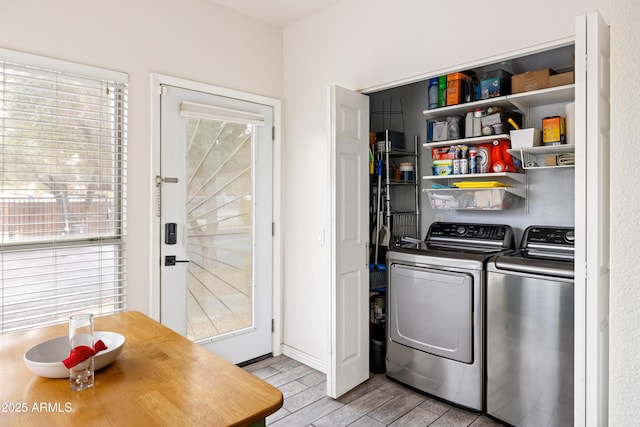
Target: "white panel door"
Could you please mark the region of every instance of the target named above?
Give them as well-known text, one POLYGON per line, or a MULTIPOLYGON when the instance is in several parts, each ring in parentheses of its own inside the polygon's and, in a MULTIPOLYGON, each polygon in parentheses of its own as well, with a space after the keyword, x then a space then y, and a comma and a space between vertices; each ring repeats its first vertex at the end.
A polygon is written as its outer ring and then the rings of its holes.
POLYGON ((603 426, 608 425, 609 301, 609 221, 610 83, 610 45, 609 28, 597 11, 576 18, 575 70, 576 74, 576 261, 575 337, 575 380, 574 425, 603 426))
POLYGON ((331 179, 332 219, 331 224, 332 240, 331 333, 331 358, 327 375, 327 394, 335 399, 369 378, 369 334, 368 330, 369 290, 368 261, 368 164, 369 100, 367 96, 334 86, 331 90, 331 179))

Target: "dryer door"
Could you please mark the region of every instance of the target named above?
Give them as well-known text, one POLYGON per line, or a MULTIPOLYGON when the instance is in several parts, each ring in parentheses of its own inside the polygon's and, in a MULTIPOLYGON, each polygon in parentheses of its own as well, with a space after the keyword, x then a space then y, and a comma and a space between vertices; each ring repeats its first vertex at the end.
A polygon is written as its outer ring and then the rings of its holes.
POLYGON ((473 276, 468 274, 408 265, 392 264, 390 268, 389 299, 389 329, 390 339, 397 343, 428 353, 466 363, 473 363, 473 276))

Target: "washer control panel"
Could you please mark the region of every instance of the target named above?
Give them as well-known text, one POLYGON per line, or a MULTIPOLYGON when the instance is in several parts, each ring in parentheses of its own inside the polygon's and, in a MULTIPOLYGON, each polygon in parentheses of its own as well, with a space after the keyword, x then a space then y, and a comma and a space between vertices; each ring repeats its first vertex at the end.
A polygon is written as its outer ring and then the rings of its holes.
POLYGON ((470 239, 493 240, 503 240, 510 231, 510 227, 504 225, 482 224, 452 223, 436 222, 430 227, 427 239, 432 238, 463 238, 470 239))
POLYGON ((457 223, 441 222, 435 222, 431 224, 424 242, 431 248, 441 247, 446 247, 463 251, 480 252, 507 250, 515 250, 514 232, 512 227, 506 225, 494 224, 457 223))

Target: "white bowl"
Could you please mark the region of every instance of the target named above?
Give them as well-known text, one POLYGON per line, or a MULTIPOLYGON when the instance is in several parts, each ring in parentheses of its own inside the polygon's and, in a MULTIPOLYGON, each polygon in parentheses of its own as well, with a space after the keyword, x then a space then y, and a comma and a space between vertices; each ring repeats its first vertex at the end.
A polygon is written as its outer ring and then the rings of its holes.
MULTIPOLYGON (((42 343, 35 346, 28 350, 24 355, 24 361, 29 370, 40 376, 50 378, 69 378, 69 369, 65 367, 62 361, 69 356, 70 348, 68 336, 63 336, 42 343)), ((95 340, 102 340, 108 348, 97 353, 94 357, 94 370, 98 370, 108 365, 117 359, 123 348, 125 341, 125 337, 119 333, 100 331, 94 333, 95 340)))

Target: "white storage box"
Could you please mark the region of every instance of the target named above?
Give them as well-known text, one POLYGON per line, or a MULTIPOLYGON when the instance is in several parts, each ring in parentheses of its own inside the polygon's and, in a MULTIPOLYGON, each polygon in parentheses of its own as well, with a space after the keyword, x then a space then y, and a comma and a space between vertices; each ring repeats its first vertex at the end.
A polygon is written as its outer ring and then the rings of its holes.
POLYGON ((513 209, 519 206, 520 195, 513 193, 518 189, 496 188, 489 189, 427 189, 423 190, 428 194, 432 209, 450 209, 473 210, 500 210, 513 209))
POLYGON ((541 130, 534 128, 526 128, 528 129, 512 130, 510 131, 511 149, 528 148, 541 145, 541 130))

